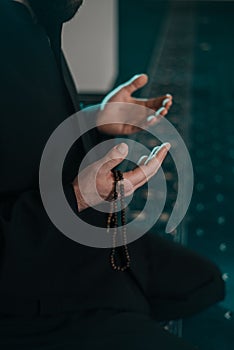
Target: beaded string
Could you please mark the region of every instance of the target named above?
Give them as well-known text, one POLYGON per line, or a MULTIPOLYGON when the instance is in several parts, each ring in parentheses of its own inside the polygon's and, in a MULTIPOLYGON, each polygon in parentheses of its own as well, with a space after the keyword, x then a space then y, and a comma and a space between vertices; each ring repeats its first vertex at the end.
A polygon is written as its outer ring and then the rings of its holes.
POLYGON ((127 245, 126 222, 125 202, 124 201, 125 195, 124 186, 124 182, 123 173, 118 170, 112 170, 114 177, 114 192, 113 201, 111 202, 111 206, 107 221, 107 232, 109 232, 111 227, 113 229, 113 233, 112 240, 113 246, 110 256, 110 260, 111 266, 113 270, 118 271, 124 272, 126 270, 130 267, 130 257, 127 245), (117 265, 116 260, 116 237, 118 233, 118 197, 119 197, 121 209, 121 232, 123 243, 122 249, 125 256, 126 262, 124 266, 117 265), (119 187, 119 194, 118 196, 117 187, 119 187))

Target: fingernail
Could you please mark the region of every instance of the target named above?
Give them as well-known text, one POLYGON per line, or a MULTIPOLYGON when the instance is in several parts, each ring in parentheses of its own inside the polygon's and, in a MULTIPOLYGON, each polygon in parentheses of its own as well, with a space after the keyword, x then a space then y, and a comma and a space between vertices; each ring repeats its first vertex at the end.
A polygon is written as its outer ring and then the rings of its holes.
POLYGON ((151 122, 152 120, 156 119, 155 116, 150 116, 147 118, 147 122, 151 122))
POLYGON ((166 99, 162 102, 163 107, 164 106, 169 102, 170 102, 170 99, 168 98, 166 99))
POLYGON ((117 150, 123 155, 125 155, 126 154, 128 150, 128 146, 124 143, 122 143, 117 146, 117 150))
POLYGON ((171 147, 171 144, 169 143, 165 143, 161 146, 164 147, 169 151, 171 147))
POLYGON ((163 143, 158 149, 155 154, 155 156, 164 148, 168 149, 166 150, 169 151, 171 147, 170 143, 163 143))
POLYGON ((165 110, 165 107, 164 107, 160 108, 160 109, 156 111, 155 116, 159 116, 161 113, 162 112, 165 110))

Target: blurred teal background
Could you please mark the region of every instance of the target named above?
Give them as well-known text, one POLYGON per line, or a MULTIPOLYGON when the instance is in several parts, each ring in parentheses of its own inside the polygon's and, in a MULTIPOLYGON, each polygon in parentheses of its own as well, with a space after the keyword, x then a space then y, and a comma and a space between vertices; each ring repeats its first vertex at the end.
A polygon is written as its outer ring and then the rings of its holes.
MULTIPOLYGON (((173 93, 175 102, 170 114, 169 118, 184 136, 192 158, 195 175, 194 194, 186 222, 186 238, 188 246, 211 259, 221 268, 227 287, 227 296, 225 301, 190 319, 183 321, 183 337, 202 349, 213 350, 234 350, 234 320, 233 316, 234 306, 234 218, 233 207, 234 184, 233 180, 234 174, 234 49, 233 41, 234 33, 234 2, 230 1, 187 1, 119 0, 119 75, 116 81, 116 85, 128 79, 134 74, 146 72, 150 75, 150 85, 140 93, 146 97, 168 93, 173 93)), ((156 233, 163 228, 154 228, 156 233)))

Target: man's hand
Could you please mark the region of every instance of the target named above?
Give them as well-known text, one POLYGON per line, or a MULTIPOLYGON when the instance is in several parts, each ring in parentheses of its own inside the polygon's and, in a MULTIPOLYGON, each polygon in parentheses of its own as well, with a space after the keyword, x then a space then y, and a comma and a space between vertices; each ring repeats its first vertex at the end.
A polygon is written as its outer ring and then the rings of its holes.
POLYGON ((139 99, 131 97, 133 93, 147 84, 149 78, 144 74, 134 76, 130 81, 129 81, 121 85, 106 96, 101 105, 101 110, 97 119, 97 126, 100 131, 107 134, 118 135, 129 135, 138 132, 142 127, 147 128, 155 124, 159 119, 167 114, 172 104, 172 96, 168 94, 160 97, 149 99, 139 99), (133 107, 131 111, 129 107, 125 108, 124 103, 129 104, 133 104, 136 108, 133 107), (119 104, 111 105, 111 102, 122 102, 119 104), (148 110, 153 110, 154 114, 148 114, 148 110), (141 106, 146 108, 137 108, 137 106, 141 106), (118 120, 118 124, 114 123, 118 120), (109 124, 102 125, 106 123, 109 124))
MULTIPOLYGON (((83 170, 74 181, 73 185, 77 200, 78 208, 80 212, 89 207, 92 207, 105 201, 111 200, 113 196, 113 175, 111 170, 122 162, 127 157, 128 151, 128 147, 124 142, 113 148, 110 152, 107 153, 105 157, 92 164, 83 170)), ((138 165, 134 170, 124 173, 124 184, 126 197, 130 195, 138 188, 142 186, 151 178, 156 174, 167 154, 170 147, 170 143, 165 143, 160 147, 156 147, 149 156, 144 156, 139 160, 138 165)))

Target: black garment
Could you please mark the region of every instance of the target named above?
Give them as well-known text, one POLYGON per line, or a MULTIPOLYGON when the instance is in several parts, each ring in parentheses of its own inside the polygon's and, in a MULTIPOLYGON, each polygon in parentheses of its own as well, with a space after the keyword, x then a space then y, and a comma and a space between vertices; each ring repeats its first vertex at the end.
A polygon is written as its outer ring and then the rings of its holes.
MULTIPOLYGON (((15 319, 20 325, 25 317, 36 323, 42 318, 56 321, 56 317, 67 317, 96 309, 143 314, 147 319, 166 320, 188 316, 222 299, 224 294, 224 287, 220 272, 213 264, 184 248, 153 235, 148 234, 128 246, 132 257, 131 269, 124 273, 115 273, 108 264, 110 249, 99 249, 83 246, 68 239, 53 226, 43 207, 40 196, 38 182, 38 173, 41 154, 48 138, 57 126, 77 109, 76 93, 64 65, 61 61, 60 37, 61 26, 56 24, 46 29, 34 23, 29 12, 24 5, 6 0, 0 0, 0 40, 1 44, 0 67, 0 208, 0 237, 1 241, 0 260, 0 324, 4 329, 8 318, 13 333, 15 319)), ((76 210, 76 201, 70 181, 76 173, 78 159, 84 155, 82 144, 78 142, 65 167, 64 190, 74 210, 76 210)), ((82 214, 92 221, 97 219, 91 209, 82 214)), ((100 216, 97 221, 102 220, 104 216, 100 216)))
POLYGON ((52 317, 41 316, 36 318, 25 317, 20 319, 14 318, 6 319, 0 322, 0 344, 2 350, 72 350, 120 350, 195 350, 195 348, 189 345, 181 339, 177 338, 161 328, 155 321, 145 314, 126 311, 106 309, 104 310, 93 310, 52 317))

